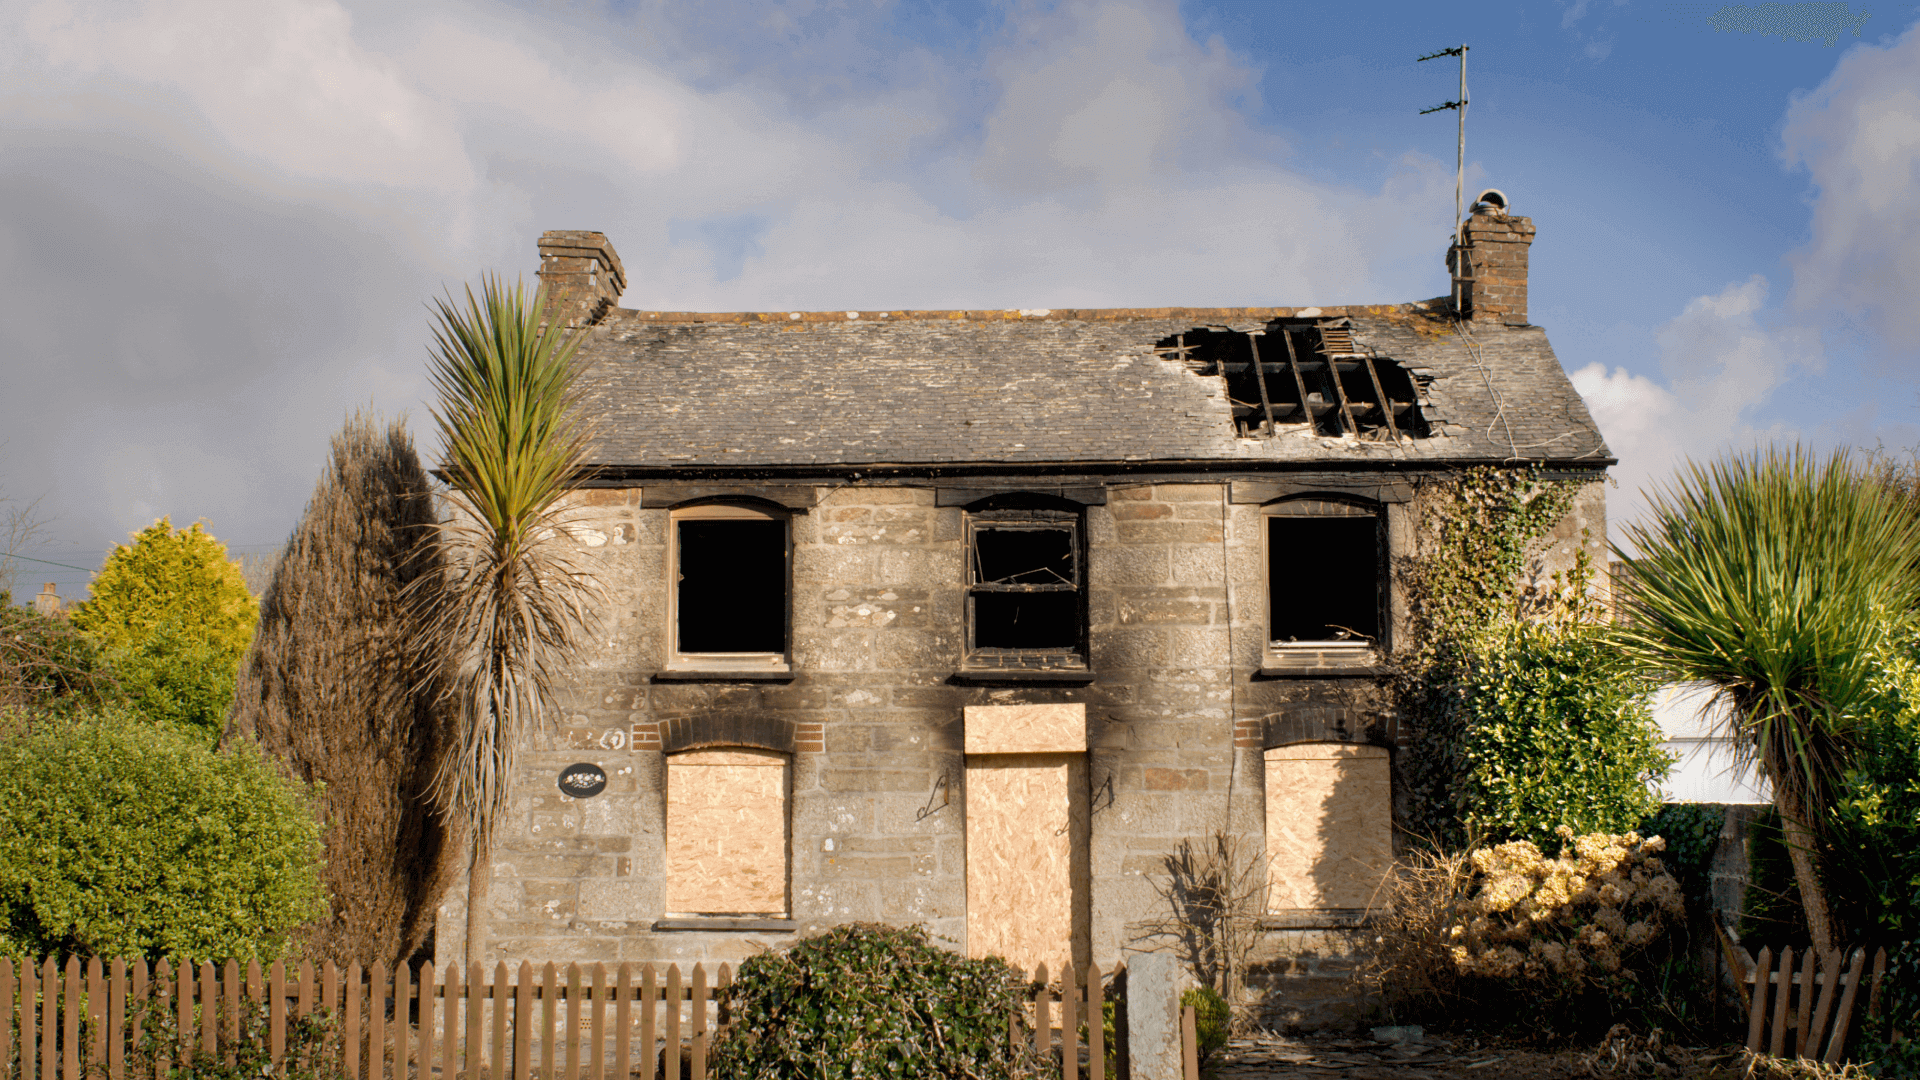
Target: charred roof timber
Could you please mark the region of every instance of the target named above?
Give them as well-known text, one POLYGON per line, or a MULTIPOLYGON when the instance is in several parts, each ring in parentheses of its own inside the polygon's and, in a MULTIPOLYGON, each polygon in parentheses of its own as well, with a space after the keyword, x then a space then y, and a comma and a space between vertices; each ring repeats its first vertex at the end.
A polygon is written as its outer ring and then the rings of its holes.
POLYGON ((1288 431, 1332 437, 1351 435, 1361 440, 1398 442, 1405 438, 1424 438, 1430 433, 1420 410, 1420 385, 1403 364, 1355 341, 1351 319, 1277 319, 1258 332, 1241 332, 1217 328, 1197 328, 1159 341, 1154 351, 1164 358, 1180 362, 1199 375, 1223 378, 1232 411, 1236 436, 1268 437, 1288 431))

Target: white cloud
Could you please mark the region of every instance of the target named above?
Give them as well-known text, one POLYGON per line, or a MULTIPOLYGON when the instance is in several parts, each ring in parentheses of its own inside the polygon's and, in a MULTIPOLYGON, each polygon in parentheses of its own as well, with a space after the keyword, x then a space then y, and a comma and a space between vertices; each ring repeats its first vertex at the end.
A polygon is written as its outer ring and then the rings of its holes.
POLYGON ((1814 92, 1792 103, 1782 135, 1787 162, 1806 168, 1815 186, 1811 243, 1794 257, 1794 303, 1804 310, 1836 309, 1864 319, 1886 344, 1902 351, 1920 348, 1920 162, 1920 24, 1885 46, 1858 45, 1848 50, 1826 81, 1814 92))
POLYGON ((1768 292, 1765 280, 1757 276, 1710 296, 1696 297, 1655 335, 1667 384, 1595 361, 1570 376, 1620 462, 1612 471, 1621 488, 1609 501, 1610 532, 1619 540, 1619 526, 1637 518, 1645 508, 1644 490, 1669 481, 1684 460, 1703 460, 1730 449, 1743 449, 1764 441, 1793 438, 1795 433, 1780 425, 1759 426, 1752 416, 1793 373, 1820 366, 1821 354, 1816 335, 1802 329, 1765 327, 1760 318, 1768 292))
POLYGON ((725 24, 686 31, 689 9, 642 9, 631 21, 592 8, 522 10, 488 0, 428 0, 409 6, 319 0, 42 0, 0 9, 0 125, 11 133, 0 180, 0 355, 38 357, 0 400, 16 477, 42 476, 66 531, 99 547, 165 512, 246 544, 281 536, 307 495, 330 433, 353 407, 401 411, 418 403, 427 296, 491 268, 530 273, 543 228, 604 229, 629 269, 628 306, 706 309, 1107 306, 1375 302, 1439 293, 1451 175, 1432 159, 1408 154, 1378 191, 1311 179, 1280 164, 1286 149, 1249 123, 1258 74, 1219 41, 1193 42, 1171 0, 1113 0, 1016 10, 980 55, 934 53, 854 23, 812 39, 772 26, 771 65, 721 55, 725 24), (888 78, 819 85, 807 81, 835 65, 887 65, 888 78))

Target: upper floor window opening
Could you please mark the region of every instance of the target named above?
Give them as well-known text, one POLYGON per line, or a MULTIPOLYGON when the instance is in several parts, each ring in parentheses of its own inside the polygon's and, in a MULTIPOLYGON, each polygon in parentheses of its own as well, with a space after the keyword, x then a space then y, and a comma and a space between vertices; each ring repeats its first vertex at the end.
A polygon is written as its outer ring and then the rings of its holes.
POLYGON ((1085 668, 1086 630, 1083 533, 1080 512, 1041 505, 1041 499, 999 498, 969 510, 966 529, 968 568, 966 619, 968 666, 981 668, 1085 668))
POLYGON ((669 562, 673 579, 669 668, 784 668, 788 665, 790 613, 790 529, 786 515, 754 506, 708 502, 672 511, 669 562))
POLYGON ((1267 506, 1265 528, 1268 607, 1268 655, 1277 661, 1320 663, 1332 661, 1371 662, 1384 654, 1387 619, 1387 543, 1385 517, 1379 506, 1355 500, 1304 497, 1267 506))

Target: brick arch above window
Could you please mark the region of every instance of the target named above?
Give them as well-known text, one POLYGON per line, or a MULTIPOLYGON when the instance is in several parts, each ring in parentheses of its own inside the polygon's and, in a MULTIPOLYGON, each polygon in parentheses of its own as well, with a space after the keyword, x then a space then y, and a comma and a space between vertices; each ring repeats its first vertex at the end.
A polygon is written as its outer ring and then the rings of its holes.
POLYGON ((661 752, 668 754, 713 747, 737 747, 761 749, 790 754, 796 751, 796 724, 790 720, 761 713, 711 713, 693 717, 670 718, 661 724, 661 752))

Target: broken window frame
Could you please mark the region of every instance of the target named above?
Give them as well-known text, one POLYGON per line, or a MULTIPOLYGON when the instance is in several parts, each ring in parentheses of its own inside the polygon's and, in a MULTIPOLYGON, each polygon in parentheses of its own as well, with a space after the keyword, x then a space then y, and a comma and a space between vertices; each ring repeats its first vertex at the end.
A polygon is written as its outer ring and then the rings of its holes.
POLYGON ((717 501, 676 508, 670 512, 666 563, 667 583, 667 671, 730 672, 791 672, 792 628, 792 534, 790 514, 772 508, 735 501, 717 501), (701 521, 773 521, 782 525, 781 621, 783 645, 780 651, 701 652, 681 649, 681 525, 701 521))
POLYGON ((966 586, 964 612, 965 668, 976 670, 1087 670, 1088 640, 1085 527, 1083 511, 1036 504, 1041 503, 1065 504, 1063 500, 1037 496, 1030 498, 1000 496, 968 510, 965 515, 966 586), (1025 649, 978 645, 977 598, 985 593, 1071 593, 1074 597, 1071 646, 1025 649), (983 531, 1066 531, 1069 535, 1069 548, 1073 562, 1073 579, 1069 582, 1038 584, 1008 584, 979 581, 978 534, 983 531))
POLYGON ((1384 661, 1391 648, 1391 598, 1389 517, 1385 504, 1345 494, 1310 494, 1285 497, 1263 506, 1260 522, 1265 609, 1263 657, 1265 668, 1286 669, 1376 665, 1384 661), (1310 561, 1295 551, 1276 551, 1273 540, 1273 521, 1278 518, 1319 518, 1368 519, 1372 522, 1375 547, 1372 584, 1375 633, 1370 638, 1363 633, 1352 639, 1279 640, 1276 636, 1277 610, 1273 595, 1300 574, 1316 572, 1310 561), (1278 565, 1282 558, 1293 559, 1287 566, 1278 565))

